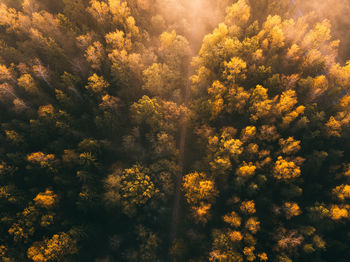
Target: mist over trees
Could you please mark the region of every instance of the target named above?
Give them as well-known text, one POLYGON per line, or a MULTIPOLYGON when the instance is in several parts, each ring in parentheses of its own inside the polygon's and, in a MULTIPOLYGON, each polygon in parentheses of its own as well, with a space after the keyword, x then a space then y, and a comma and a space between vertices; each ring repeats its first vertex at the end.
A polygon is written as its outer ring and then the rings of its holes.
POLYGON ((344 14, 350 7, 346 0, 319 4, 315 1, 211 0, 180 1, 144 0, 0 0, 0 259, 5 262, 26 261, 182 261, 273 261, 280 262, 303 261, 348 261, 350 254, 349 220, 350 216, 350 61, 348 27, 350 21, 344 14))

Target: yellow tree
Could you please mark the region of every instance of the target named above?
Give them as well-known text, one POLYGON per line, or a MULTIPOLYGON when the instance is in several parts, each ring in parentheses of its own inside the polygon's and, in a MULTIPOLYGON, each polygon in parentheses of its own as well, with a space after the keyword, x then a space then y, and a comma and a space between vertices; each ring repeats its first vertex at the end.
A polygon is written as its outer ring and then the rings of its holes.
POLYGON ((341 201, 346 198, 347 184, 342 177, 342 182, 333 188, 339 168, 347 158, 348 143, 343 142, 349 126, 347 89, 348 81, 348 64, 342 66, 336 62, 338 42, 331 37, 331 26, 328 20, 316 21, 307 16, 294 19, 280 17, 284 10, 271 8, 276 3, 271 1, 270 13, 262 14, 257 9, 258 1, 239 0, 227 9, 225 21, 204 38, 198 55, 193 61, 195 72, 192 78, 194 97, 192 103, 195 132, 206 146, 206 150, 198 151, 200 157, 194 166, 200 172, 207 174, 221 193, 211 209, 228 210, 228 213, 214 215, 223 217, 228 226, 216 225, 218 229, 213 236, 213 256, 221 256, 230 261, 253 260, 258 259, 263 261, 270 257, 279 261, 287 261, 306 256, 311 249, 306 249, 311 245, 314 252, 324 249, 314 241, 315 231, 311 233, 301 229, 311 222, 318 231, 326 230, 320 223, 309 221, 309 215, 305 208, 313 206, 317 200, 312 194, 315 190, 325 197, 332 191, 339 202, 329 201, 326 214, 322 219, 331 218, 336 221, 342 221, 348 217, 347 208, 341 201), (268 244, 256 232, 265 232, 272 237, 268 244), (295 240, 295 246, 289 249, 283 244, 295 240), (272 246, 277 246, 271 255, 266 252, 272 246), (268 213, 272 222, 263 218, 268 213), (286 228, 294 228, 289 233, 286 228), (305 251, 301 245, 306 245, 305 251))

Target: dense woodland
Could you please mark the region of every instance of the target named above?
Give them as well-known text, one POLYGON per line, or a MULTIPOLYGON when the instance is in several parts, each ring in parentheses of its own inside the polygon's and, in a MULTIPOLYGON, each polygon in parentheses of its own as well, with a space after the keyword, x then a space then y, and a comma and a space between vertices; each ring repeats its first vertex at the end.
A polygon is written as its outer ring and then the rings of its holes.
POLYGON ((263 0, 199 0, 191 1, 137 0, 0 0, 0 259, 5 262, 87 261, 102 262, 126 261, 223 262, 265 261, 284 262, 349 262, 350 251, 350 60, 349 15, 341 15, 350 9, 350 1, 331 1, 329 7, 315 1, 263 0))

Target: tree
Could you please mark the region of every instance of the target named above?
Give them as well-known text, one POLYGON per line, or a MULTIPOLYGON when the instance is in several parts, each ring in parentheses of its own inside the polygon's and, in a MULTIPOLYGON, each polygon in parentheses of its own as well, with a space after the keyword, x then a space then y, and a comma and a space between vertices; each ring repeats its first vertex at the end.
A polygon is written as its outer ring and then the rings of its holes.
POLYGON ((27 257, 32 260, 36 262, 41 262, 53 260, 59 260, 63 258, 76 253, 77 252, 76 243, 67 233, 62 232, 52 236, 52 238, 44 240, 43 242, 38 242, 29 248, 27 252, 27 257))
POLYGON ((349 245, 348 223, 349 217, 349 181, 350 63, 345 61, 346 41, 338 42, 333 36, 346 37, 346 14, 350 9, 346 1, 321 1, 313 14, 307 14, 310 2, 279 0, 160 1, 156 0, 0 0, 0 258, 5 261, 218 261, 348 261, 349 245))
MULTIPOLYGON (((318 239, 320 233, 329 236, 321 241, 334 242, 329 233, 333 231, 311 221, 308 211, 318 201, 313 191, 317 189, 317 195, 325 197, 333 190, 337 200, 345 199, 346 184, 336 185, 329 179, 336 174, 336 165, 343 165, 348 161, 344 154, 348 149, 348 145, 343 144, 336 154, 334 147, 339 147, 344 133, 341 116, 346 114, 337 103, 346 102, 346 84, 338 82, 347 66, 338 65, 335 59, 338 42, 332 39, 329 21, 314 22, 306 16, 296 20, 282 18, 283 10, 272 7, 275 3, 266 3, 266 8, 272 8, 265 17, 256 8, 264 1, 237 1, 228 9, 225 21, 204 38, 199 54, 194 60, 195 73, 192 79, 194 95, 191 105, 195 121, 193 127, 199 139, 206 144, 206 150, 196 151, 198 156, 193 167, 197 174, 204 173, 211 178, 219 192, 216 202, 212 202, 213 215, 205 230, 215 232, 207 237, 212 241, 211 259, 224 259, 235 261, 253 261, 257 258, 263 261, 270 257, 277 261, 306 258, 310 252, 317 254, 313 261, 329 257, 331 252, 322 254, 324 246, 315 244, 312 238, 318 239), (328 156, 321 165, 326 169, 311 170, 320 159, 312 158, 315 148, 324 152, 328 156), (309 225, 313 226, 313 233, 303 230, 309 225), (217 220, 221 216, 228 226, 217 220), (334 79, 334 68, 340 69, 334 79), (277 242, 265 240, 268 235, 277 242), (325 143, 319 144, 319 139, 324 139, 325 143), (328 152, 334 156, 329 158, 328 152), (332 100, 332 105, 326 102, 332 100)), ((348 218, 348 211, 342 203, 328 200, 327 215, 319 219, 339 221, 348 218)), ((184 188, 185 197, 189 190, 184 188)))
POLYGON ((151 178, 150 170, 137 165, 136 165, 131 168, 122 171, 118 171, 113 175, 109 176, 106 181, 106 187, 108 190, 105 196, 107 202, 112 203, 119 200, 123 210, 127 215, 131 216, 135 215, 138 206, 145 205, 149 199, 153 198, 159 191, 155 186, 151 178))

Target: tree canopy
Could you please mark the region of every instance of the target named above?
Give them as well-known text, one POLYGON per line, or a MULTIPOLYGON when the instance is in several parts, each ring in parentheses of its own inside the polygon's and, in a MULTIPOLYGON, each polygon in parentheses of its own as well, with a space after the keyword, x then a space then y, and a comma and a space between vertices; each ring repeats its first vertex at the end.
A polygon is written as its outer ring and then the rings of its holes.
MULTIPOLYGON (((281 262, 300 261, 348 261, 350 246, 349 226, 350 212, 350 62, 346 45, 348 41, 345 29, 338 16, 326 13, 327 3, 310 13, 312 6, 301 1, 227 0, 166 1, 150 0, 0 0, 0 259, 5 262, 20 261, 48 262, 55 261, 271 261, 281 262)), ((350 10, 350 5, 344 1, 330 3, 329 8, 340 15, 340 10, 350 10)))

